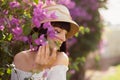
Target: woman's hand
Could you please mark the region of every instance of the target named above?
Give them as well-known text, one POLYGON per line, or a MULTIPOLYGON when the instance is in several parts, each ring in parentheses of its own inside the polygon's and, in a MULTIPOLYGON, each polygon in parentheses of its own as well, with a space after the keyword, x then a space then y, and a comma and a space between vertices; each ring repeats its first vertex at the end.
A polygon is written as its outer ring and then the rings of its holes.
POLYGON ((39 48, 35 59, 35 63, 41 65, 39 66, 45 67, 43 68, 49 67, 55 62, 57 55, 56 54, 57 50, 55 46, 52 50, 50 50, 49 45, 50 44, 45 44, 47 45, 41 46, 39 48))

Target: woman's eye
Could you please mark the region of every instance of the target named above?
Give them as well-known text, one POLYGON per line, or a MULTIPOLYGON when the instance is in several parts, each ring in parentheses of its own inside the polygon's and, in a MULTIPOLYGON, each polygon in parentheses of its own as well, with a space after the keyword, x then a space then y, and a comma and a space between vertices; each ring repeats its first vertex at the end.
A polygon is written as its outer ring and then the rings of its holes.
POLYGON ((55 33, 60 33, 60 31, 55 31, 55 33))

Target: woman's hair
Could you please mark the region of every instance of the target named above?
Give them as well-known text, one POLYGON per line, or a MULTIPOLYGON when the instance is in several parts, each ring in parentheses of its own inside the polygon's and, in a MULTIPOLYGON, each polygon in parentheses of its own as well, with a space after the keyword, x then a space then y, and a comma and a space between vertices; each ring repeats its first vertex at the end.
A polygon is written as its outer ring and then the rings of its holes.
POLYGON ((58 28, 65 29, 68 33, 70 30, 70 23, 66 22, 51 22, 52 27, 53 26, 60 27, 58 28))
MULTIPOLYGON (((68 33, 70 30, 70 23, 66 22, 51 22, 51 24, 54 28, 54 25, 56 27, 60 27, 58 28, 65 29, 68 33)), ((34 32, 38 32, 39 33, 38 37, 43 34, 45 34, 46 39, 47 37, 47 29, 45 29, 44 30, 43 25, 42 23, 40 28, 34 27, 31 32, 30 34, 31 36, 34 32)), ((65 42, 63 42, 61 46, 59 51, 62 52, 67 52, 66 44, 66 40, 65 42)))

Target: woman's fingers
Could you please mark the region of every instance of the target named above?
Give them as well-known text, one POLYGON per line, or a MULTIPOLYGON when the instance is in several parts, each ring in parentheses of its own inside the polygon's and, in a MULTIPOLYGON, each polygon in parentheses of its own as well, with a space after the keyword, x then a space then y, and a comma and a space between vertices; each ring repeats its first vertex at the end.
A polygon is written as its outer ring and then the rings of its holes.
POLYGON ((35 59, 35 63, 39 63, 37 64, 41 63, 39 62, 41 58, 40 57, 42 56, 40 52, 41 50, 41 45, 38 50, 37 55, 35 59))
POLYGON ((50 51, 49 44, 46 44, 45 49, 46 47, 45 52, 45 59, 48 59, 50 55, 50 51))
POLYGON ((45 46, 41 46, 41 50, 40 53, 42 56, 40 57, 44 57, 45 55, 45 46))
POLYGON ((37 53, 37 55, 41 56, 41 52, 40 54, 41 50, 41 46, 40 45, 37 53))
POLYGON ((52 64, 56 59, 57 53, 56 55, 57 49, 58 48, 53 48, 52 51, 50 51, 49 44, 44 45, 46 46, 40 46, 37 54, 36 59, 37 63, 41 65, 45 66, 49 65, 48 66, 52 64), (52 53, 51 55, 49 54, 52 53))
POLYGON ((39 46, 39 47, 35 61, 37 63, 41 65, 45 64, 44 63, 44 53, 45 49, 44 46, 39 46))

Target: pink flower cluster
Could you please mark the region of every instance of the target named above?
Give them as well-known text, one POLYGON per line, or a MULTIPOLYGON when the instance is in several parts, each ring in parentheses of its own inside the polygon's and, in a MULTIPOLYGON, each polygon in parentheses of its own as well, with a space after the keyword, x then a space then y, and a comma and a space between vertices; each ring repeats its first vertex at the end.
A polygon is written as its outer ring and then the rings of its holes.
MULTIPOLYGON (((57 17, 55 13, 56 12, 50 13, 52 14, 47 14, 47 10, 42 7, 44 4, 41 0, 38 1, 38 3, 35 3, 35 1, 28 3, 25 1, 29 1, 27 0, 19 1, 19 2, 15 0, 11 1, 13 2, 9 1, 9 5, 8 8, 4 8, 3 6, 2 11, 2 15, 0 15, 0 31, 11 34, 13 35, 12 40, 13 41, 20 41, 29 43, 30 47, 30 48, 34 48, 36 46, 40 45, 44 45, 46 42, 45 36, 44 34, 40 36, 37 35, 37 37, 33 39, 31 34, 31 36, 29 36, 31 31, 32 31, 33 26, 34 27, 39 28, 41 27, 41 21, 45 20, 46 19, 56 19, 57 17), (19 14, 18 11, 21 11, 19 14), (34 44, 36 45, 31 45, 34 44), (26 25, 27 23, 27 27, 26 25), (24 5, 21 5, 22 4, 24 5)), ((51 37, 51 38, 55 37, 55 32, 50 22, 47 22, 43 24, 43 28, 46 29, 47 29, 47 36, 51 37)), ((49 5, 55 3, 51 0, 46 0, 45 3, 46 4, 49 5)))
POLYGON ((90 10, 94 11, 98 9, 99 8, 99 4, 98 0, 78 0, 80 1, 75 0, 79 3, 76 4, 74 0, 58 0, 58 3, 66 5, 70 10, 70 12, 72 16, 75 20, 79 18, 81 20, 79 21, 86 20, 87 21, 92 20, 92 16, 89 12, 88 10, 90 10))
POLYGON ((15 1, 9 3, 11 9, 12 8, 16 8, 20 7, 20 6, 19 2, 15 1))
MULTIPOLYGON (((39 28, 41 24, 40 23, 40 22, 46 20, 44 19, 48 19, 53 18, 53 19, 58 17, 54 14, 56 13, 54 12, 49 15, 47 14, 47 10, 43 9, 42 10, 43 3, 39 3, 34 9, 33 11, 33 15, 32 20, 34 25, 38 28, 39 28)), ((47 2, 47 4, 48 4, 48 3, 47 2)))
POLYGON ((4 26, 2 24, 0 27, 1 32, 2 31, 4 30, 4 26))
MULTIPOLYGON (((40 3, 34 8, 33 13, 32 21, 36 28, 40 28, 41 27, 41 23, 40 22, 45 20, 48 19, 55 19, 58 17, 54 14, 56 13, 54 12, 50 14, 47 14, 47 10, 46 9, 42 9, 43 3, 40 3)), ((47 29, 47 36, 51 37, 51 38, 55 37, 55 32, 50 22, 46 22, 43 24, 43 28, 46 29, 47 29)), ((33 41, 38 45, 42 45, 46 44, 46 40, 44 36, 46 36, 44 34, 42 35, 38 38, 33 41)), ((46 0, 46 4, 49 5, 53 2, 51 1, 47 0, 49 1, 46 0)))
POLYGON ((0 18, 0 31, 3 31, 5 27, 4 26, 2 23, 5 22, 3 21, 5 20, 0 18))

